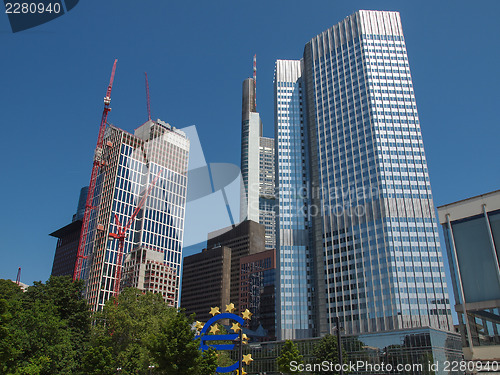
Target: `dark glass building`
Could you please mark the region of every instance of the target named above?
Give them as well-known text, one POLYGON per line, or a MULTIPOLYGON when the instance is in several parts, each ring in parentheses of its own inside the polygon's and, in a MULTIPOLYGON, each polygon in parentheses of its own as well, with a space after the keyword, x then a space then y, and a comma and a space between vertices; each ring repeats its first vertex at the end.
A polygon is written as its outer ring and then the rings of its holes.
POLYGON ((88 189, 88 186, 81 188, 76 212, 73 216, 71 223, 61 228, 50 234, 50 236, 58 238, 51 275, 56 276, 64 276, 66 275, 73 276, 79 242, 83 216, 85 207, 88 189))

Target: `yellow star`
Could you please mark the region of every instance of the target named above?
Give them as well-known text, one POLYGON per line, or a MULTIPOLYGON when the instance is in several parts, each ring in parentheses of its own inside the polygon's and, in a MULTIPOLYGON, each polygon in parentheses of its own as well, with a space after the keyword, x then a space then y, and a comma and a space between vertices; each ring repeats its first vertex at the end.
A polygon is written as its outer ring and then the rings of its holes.
POLYGON ((248 345, 248 341, 242 340, 242 344, 246 345, 247 343, 248 345))
POLYGON ((216 326, 212 326, 210 329, 210 333, 215 334, 219 331, 219 328, 215 325, 216 326))
MULTIPOLYGON (((241 375, 245 375, 248 373, 245 372, 243 368, 242 369, 241 375)), ((239 370, 237 369, 236 371, 237 375, 239 375, 239 370)))
POLYGON ((217 315, 215 314, 220 314, 219 307, 211 307, 210 314, 213 316, 217 315))
POLYGON ((233 303, 228 304, 230 305, 226 305, 226 312, 232 313, 235 309, 235 307, 233 303))
POLYGON ((242 360, 246 365, 250 365, 248 364, 253 361, 253 357, 252 359, 251 354, 246 354, 248 355, 243 355, 243 360, 242 360))
POLYGON ((238 331, 242 329, 241 328, 239 324, 240 323, 232 323, 232 328, 231 328, 235 333, 240 332, 238 331))
POLYGON ((204 324, 202 322, 198 321, 197 320, 195 326, 197 330, 201 330, 203 328, 204 324))
POLYGON ((243 333, 242 336, 242 340, 248 340, 248 336, 247 335, 243 333))
POLYGON ((242 313, 242 315, 245 320, 249 320, 253 314, 247 309, 242 313))

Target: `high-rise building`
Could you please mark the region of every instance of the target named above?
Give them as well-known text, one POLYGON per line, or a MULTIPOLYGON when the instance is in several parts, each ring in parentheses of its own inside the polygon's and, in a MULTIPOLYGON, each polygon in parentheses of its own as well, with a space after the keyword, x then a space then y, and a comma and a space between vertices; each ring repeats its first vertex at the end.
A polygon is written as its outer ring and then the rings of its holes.
POLYGON ((123 258, 127 263, 128 271, 137 272, 133 275, 122 275, 122 280, 144 290, 154 290, 164 292, 165 300, 178 307, 178 300, 187 180, 187 172, 189 141, 183 132, 160 120, 154 121, 150 120, 135 130, 134 135, 113 126, 108 127, 104 136, 104 148, 103 153, 104 167, 97 178, 93 204, 96 209, 92 211, 86 236, 85 257, 80 277, 86 280, 85 295, 92 309, 97 310, 101 309, 105 302, 114 295, 114 285, 116 281, 118 240, 109 237, 109 233, 118 233, 117 220, 123 225, 129 220, 141 199, 150 187, 150 192, 127 233, 124 243, 124 253, 132 255, 123 258), (149 280, 146 287, 146 272, 154 272, 155 282, 149 280), (155 280, 164 277, 168 280, 155 280))
POLYGON ((230 301, 235 304, 236 311, 239 311, 240 283, 240 259, 247 255, 259 253, 265 250, 265 230, 264 226, 256 222, 250 220, 246 220, 236 225, 225 228, 208 234, 207 245, 208 249, 215 247, 222 246, 231 248, 230 285, 230 301))
POLYGON ((185 257, 183 261, 182 287, 181 306, 185 311, 187 315, 195 313, 197 320, 206 322, 212 317, 209 313, 212 307, 220 307, 225 310, 225 306, 231 303, 230 296, 231 256, 231 248, 224 246, 218 246, 204 250, 200 253, 195 254, 185 257))
POLYGON ((500 207, 500 190, 496 191, 438 207, 439 219, 444 232, 456 304, 455 309, 458 315, 459 327, 462 338, 464 355, 466 360, 498 361, 500 357, 500 207))
POLYGON ((262 341, 268 341, 275 340, 275 299, 276 253, 275 249, 272 249, 240 258, 240 295, 239 299, 240 311, 249 310, 253 314, 249 323, 249 328, 254 331, 258 332, 262 330, 262 341))
POLYGON ((277 149, 277 187, 279 191, 279 229, 277 249, 279 273, 278 336, 283 339, 332 332, 334 317, 338 317, 347 334, 366 333, 427 326, 450 331, 452 323, 435 213, 412 82, 399 12, 362 11, 355 13, 312 39, 305 45, 302 61, 278 61, 276 65, 275 86, 275 133, 277 149), (304 301, 313 306, 304 310, 304 301), (301 310, 302 318, 294 312, 301 310))
POLYGON ((314 296, 314 263, 311 241, 311 222, 307 212, 308 203, 307 194, 309 180, 307 130, 305 122, 305 108, 301 61, 277 60, 276 65, 274 86, 275 94, 275 138, 276 160, 276 191, 278 195, 277 228, 277 269, 280 275, 276 283, 277 318, 278 337, 286 339, 311 337, 315 335, 315 320, 316 302, 312 300, 314 296))
POLYGON ((256 110, 256 90, 254 78, 248 78, 243 83, 242 110, 241 168, 243 183, 241 188, 240 211, 240 222, 247 219, 261 223, 265 226, 266 238, 266 248, 275 248, 276 239, 274 177, 275 170, 274 163, 274 141, 270 138, 263 137, 262 121, 259 114, 256 110))
POLYGON ((51 275, 56 276, 72 276, 74 272, 83 218, 88 187, 83 187, 80 192, 79 199, 76 212, 73 216, 71 223, 50 234, 50 236, 58 238, 51 275))

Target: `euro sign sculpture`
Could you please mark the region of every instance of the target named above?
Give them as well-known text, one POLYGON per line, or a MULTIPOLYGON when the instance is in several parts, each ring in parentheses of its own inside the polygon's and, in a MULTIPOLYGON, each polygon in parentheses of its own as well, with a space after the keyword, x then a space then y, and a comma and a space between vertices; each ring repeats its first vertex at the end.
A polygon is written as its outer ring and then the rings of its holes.
MULTIPOLYGON (((208 344, 212 341, 234 341, 239 337, 239 333, 220 335, 208 335, 207 332, 212 325, 221 320, 226 319, 235 321, 242 326, 245 324, 244 319, 237 315, 232 313, 222 313, 214 316, 209 320, 206 323, 201 330, 199 335, 195 337, 196 339, 200 338, 200 349, 203 351, 207 350, 211 347, 218 351, 221 350, 232 350, 235 345, 234 343, 228 344, 208 344)), ((233 365, 224 367, 218 367, 216 371, 219 373, 226 373, 234 371, 239 368, 240 361, 236 361, 233 365)))

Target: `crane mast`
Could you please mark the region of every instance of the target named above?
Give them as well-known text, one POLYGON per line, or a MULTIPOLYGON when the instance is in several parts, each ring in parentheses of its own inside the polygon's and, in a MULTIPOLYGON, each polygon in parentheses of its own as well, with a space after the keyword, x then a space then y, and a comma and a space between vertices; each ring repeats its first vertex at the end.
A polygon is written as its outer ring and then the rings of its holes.
POLYGON ((81 278, 83 260, 86 259, 85 250, 86 242, 88 234, 89 223, 92 211, 96 208, 93 205, 97 177, 104 163, 103 156, 103 140, 106 127, 108 113, 110 112, 111 91, 113 84, 117 61, 115 58, 112 70, 110 81, 104 99, 104 106, 94 157, 93 164, 85 208, 77 254, 75 267, 73 276, 73 280, 77 280, 81 278))

